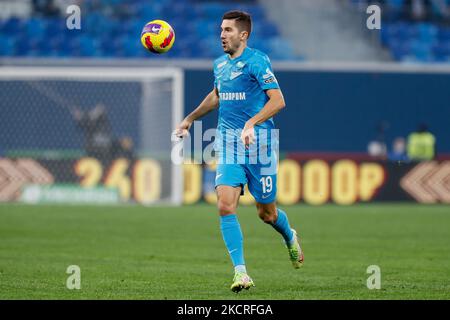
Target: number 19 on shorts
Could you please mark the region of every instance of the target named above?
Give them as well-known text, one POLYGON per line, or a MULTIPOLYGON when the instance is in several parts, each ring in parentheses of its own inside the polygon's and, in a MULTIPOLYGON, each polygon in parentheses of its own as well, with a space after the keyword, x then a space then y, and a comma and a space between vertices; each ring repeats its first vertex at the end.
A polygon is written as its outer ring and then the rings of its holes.
POLYGON ((272 191, 272 177, 270 176, 266 176, 268 177, 262 177, 260 180, 260 181, 262 185, 262 191, 263 193, 267 193, 272 191))

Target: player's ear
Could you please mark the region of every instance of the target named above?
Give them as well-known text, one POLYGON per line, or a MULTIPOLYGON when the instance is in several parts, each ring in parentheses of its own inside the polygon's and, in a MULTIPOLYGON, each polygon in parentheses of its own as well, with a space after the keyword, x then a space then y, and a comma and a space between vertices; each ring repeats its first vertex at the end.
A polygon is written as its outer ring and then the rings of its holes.
POLYGON ((240 36, 242 41, 243 40, 248 40, 249 35, 248 31, 241 31, 240 36))

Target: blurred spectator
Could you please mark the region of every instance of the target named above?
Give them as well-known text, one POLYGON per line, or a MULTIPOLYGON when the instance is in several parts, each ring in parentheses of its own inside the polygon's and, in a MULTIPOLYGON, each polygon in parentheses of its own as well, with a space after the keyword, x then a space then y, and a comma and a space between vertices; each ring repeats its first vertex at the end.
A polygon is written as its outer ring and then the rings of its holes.
POLYGON ((393 143, 391 152, 388 153, 388 160, 392 161, 401 162, 407 162, 409 159, 406 153, 406 140, 402 137, 397 137, 394 141, 393 143))
POLYGON ((416 131, 411 133, 408 137, 408 141, 407 150, 408 158, 413 161, 421 161, 430 160, 434 159, 435 155, 435 137, 428 129, 427 124, 421 124, 416 131))
POLYGON ((385 121, 382 121, 377 124, 376 129, 376 138, 368 143, 368 152, 370 156, 385 158, 386 158, 387 154, 387 147, 385 141, 385 132, 388 128, 390 124, 385 121))
POLYGON ((53 0, 33 0, 33 4, 34 12, 40 15, 48 17, 53 16, 58 16, 60 15, 60 11, 53 0))
POLYGON ((371 141, 368 145, 368 152, 370 156, 379 157, 385 158, 387 153, 387 148, 385 143, 381 141, 373 140, 375 141, 371 141))
POLYGON ((123 158, 132 159, 134 158, 134 154, 133 149, 134 145, 132 140, 130 137, 126 136, 115 140, 114 141, 112 149, 112 154, 114 158, 123 158))
POLYGON ((82 0, 33 0, 33 6, 35 13, 48 17, 53 16, 65 16, 67 13, 67 7, 74 5, 81 7, 82 3, 82 0))
POLYGON ((85 148, 87 155, 101 159, 108 159, 111 157, 111 153, 113 142, 113 136, 112 136, 110 123, 104 105, 99 103, 92 110, 84 112, 76 107, 72 112, 73 117, 77 126, 83 130, 85 141, 85 148))
POLYGON ((450 13, 449 10, 449 3, 445 0, 405 0, 403 10, 405 18, 417 21, 426 21, 444 19, 448 18, 450 13))
POLYGON ((410 17, 414 20, 418 20, 418 21, 427 19, 429 16, 430 9, 430 5, 429 0, 411 0, 409 1, 404 2, 408 5, 410 5, 410 13, 409 11, 410 17))

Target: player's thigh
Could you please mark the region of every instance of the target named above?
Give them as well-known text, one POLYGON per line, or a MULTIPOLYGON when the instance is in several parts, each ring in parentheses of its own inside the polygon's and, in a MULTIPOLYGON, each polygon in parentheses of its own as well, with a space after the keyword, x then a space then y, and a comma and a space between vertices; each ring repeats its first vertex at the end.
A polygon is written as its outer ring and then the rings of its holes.
POLYGON ((217 204, 219 211, 219 215, 225 215, 233 213, 236 213, 237 208, 242 188, 241 186, 235 187, 224 185, 220 185, 216 187, 217 197, 218 199, 217 204))
POLYGON ((223 185, 233 187, 243 187, 247 182, 247 177, 244 169, 242 165, 238 164, 218 164, 216 170, 215 183, 215 187, 223 185))
POLYGON ((243 191, 243 187, 247 182, 247 180, 244 168, 239 164, 218 164, 216 171, 215 185, 218 197, 218 206, 220 214, 224 214, 235 213, 239 199, 239 197, 243 191))

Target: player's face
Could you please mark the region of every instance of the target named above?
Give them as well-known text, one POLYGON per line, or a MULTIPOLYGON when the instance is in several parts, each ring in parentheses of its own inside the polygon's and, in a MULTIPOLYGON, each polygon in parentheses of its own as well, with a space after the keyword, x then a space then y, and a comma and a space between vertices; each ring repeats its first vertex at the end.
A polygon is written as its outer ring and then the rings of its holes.
POLYGON ((226 19, 222 21, 221 30, 221 40, 223 49, 225 53, 232 54, 236 52, 240 47, 242 43, 243 37, 243 32, 239 30, 236 24, 235 20, 226 19))

